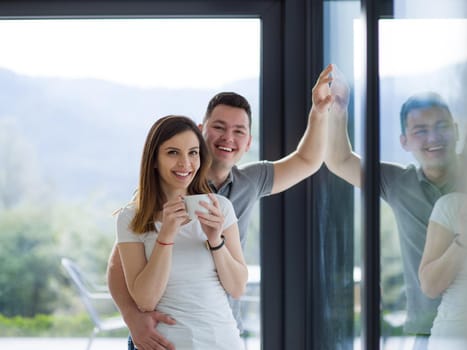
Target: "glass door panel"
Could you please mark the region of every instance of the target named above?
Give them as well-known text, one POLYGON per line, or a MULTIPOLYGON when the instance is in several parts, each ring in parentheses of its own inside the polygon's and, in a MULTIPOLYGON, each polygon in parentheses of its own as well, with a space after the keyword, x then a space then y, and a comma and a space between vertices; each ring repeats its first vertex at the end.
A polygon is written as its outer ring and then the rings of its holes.
POLYGON ((382 161, 398 164, 397 174, 404 174, 404 181, 390 173, 394 165, 386 165, 381 168, 381 188, 386 201, 381 204, 381 323, 382 349, 411 349, 416 344, 427 343, 434 319, 438 313, 438 305, 442 296, 434 299, 422 291, 418 273, 421 257, 424 251, 428 220, 434 204, 440 196, 453 190, 449 184, 453 180, 447 177, 438 181, 431 171, 434 165, 432 156, 436 147, 442 147, 445 151, 438 157, 437 174, 447 173, 453 166, 454 153, 461 150, 464 141, 466 108, 462 90, 467 82, 467 19, 458 17, 466 13, 467 5, 459 2, 448 2, 441 6, 436 2, 394 1, 395 12, 394 19, 380 20, 379 24, 380 102, 381 151, 380 156, 382 161), (444 111, 451 117, 447 118, 457 124, 460 138, 457 142, 455 130, 448 125, 443 131, 439 128, 444 111), (433 11, 413 11, 417 4, 425 8, 433 7, 433 11), (401 182, 409 182, 411 177, 415 181, 408 187, 401 182))
MULTIPOLYGON (((201 123, 208 101, 219 91, 234 91, 245 96, 252 106, 254 144, 242 161, 248 162, 259 158, 259 113, 260 23, 259 19, 172 19, 141 18, 137 19, 0 19, 0 91, 0 263, 2 270, 0 281, 0 344, 0 348, 39 347, 44 341, 37 338, 66 337, 84 346, 93 326, 75 290, 67 282, 60 265, 60 256, 73 258, 94 282, 104 283, 107 259, 115 238, 113 211, 129 201, 137 185, 140 157, 146 134, 155 120, 167 114, 186 115, 201 123)), ((259 214, 257 210, 251 222, 246 259, 252 270, 252 294, 245 312, 246 321, 255 327, 246 341, 252 349, 260 348, 259 319, 259 214)), ((115 342, 100 344, 105 348, 124 346, 128 330, 106 335, 116 337, 115 342)), ((109 312, 115 312, 110 303, 109 312)))
MULTIPOLYGON (((467 81, 467 5, 462 1, 451 1, 440 4, 436 1, 396 0, 392 3, 394 13, 391 19, 379 19, 380 130, 373 131, 380 133, 380 158, 383 163, 399 164, 402 169, 412 164, 420 165, 420 155, 405 144, 401 129, 400 112, 403 103, 412 95, 427 92, 439 94, 446 103, 459 130, 459 137, 454 150, 459 153, 464 145, 467 108, 463 92, 467 81)), ((380 244, 381 250, 380 262, 381 312, 380 328, 381 332, 380 349, 412 349, 416 343, 426 342, 437 312, 436 302, 426 297, 420 289, 418 270, 425 243, 427 221, 436 198, 447 189, 442 189, 430 199, 431 203, 424 208, 407 199, 411 192, 402 190, 393 183, 392 170, 401 171, 393 165, 381 164, 380 244), (415 213, 419 234, 412 235, 415 229, 410 229, 410 213, 415 213), (417 333, 425 336, 417 337, 417 333)), ((350 87, 350 100, 348 114, 348 133, 353 150, 362 156, 364 128, 362 86, 363 54, 360 1, 325 1, 324 6, 324 64, 335 63, 341 70, 350 87)), ((354 343, 350 348, 360 349, 362 345, 361 336, 361 259, 362 253, 361 194, 359 189, 354 189, 352 202, 341 200, 332 210, 354 213, 352 229, 341 233, 354 236, 354 291, 354 343)))

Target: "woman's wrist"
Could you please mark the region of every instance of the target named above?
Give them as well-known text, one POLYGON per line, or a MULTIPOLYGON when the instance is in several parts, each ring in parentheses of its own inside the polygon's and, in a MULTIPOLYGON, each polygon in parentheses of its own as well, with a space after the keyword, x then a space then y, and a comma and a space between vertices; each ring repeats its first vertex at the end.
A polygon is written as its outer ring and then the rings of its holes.
POLYGON ((168 245, 173 245, 174 243, 174 237, 173 235, 169 235, 162 232, 158 234, 156 241, 159 244, 163 246, 168 245))
POLYGON ((216 239, 212 240, 209 240, 209 238, 206 242, 207 248, 212 251, 220 249, 225 243, 225 237, 226 236, 222 235, 216 239))
POLYGON ((164 241, 157 239, 156 240, 156 241, 159 245, 164 246, 169 246, 174 245, 174 242, 172 241, 164 241))

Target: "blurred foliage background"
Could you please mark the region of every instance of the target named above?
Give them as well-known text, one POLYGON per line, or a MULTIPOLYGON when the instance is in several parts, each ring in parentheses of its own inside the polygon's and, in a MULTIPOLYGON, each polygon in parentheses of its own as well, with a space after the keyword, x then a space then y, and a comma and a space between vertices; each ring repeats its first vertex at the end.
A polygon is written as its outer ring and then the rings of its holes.
POLYGON ((92 199, 78 203, 50 203, 43 205, 25 200, 10 207, 4 207, 0 212, 0 264, 1 268, 0 281, 0 336, 61 335, 78 335, 83 332, 87 334, 93 328, 75 289, 62 269, 60 262, 61 257, 67 257, 74 260, 81 266, 87 277, 99 284, 105 284, 105 272, 107 260, 114 241, 114 234, 111 230, 113 223, 111 206, 99 205, 92 199))

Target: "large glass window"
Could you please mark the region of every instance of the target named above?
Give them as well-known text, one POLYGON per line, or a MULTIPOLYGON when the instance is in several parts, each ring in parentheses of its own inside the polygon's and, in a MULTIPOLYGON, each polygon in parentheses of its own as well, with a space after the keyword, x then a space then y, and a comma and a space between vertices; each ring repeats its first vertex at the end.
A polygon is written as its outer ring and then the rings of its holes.
MULTIPOLYGON (((448 105, 454 120, 458 123, 460 139, 457 143, 457 151, 461 150, 465 132, 465 117, 467 110, 461 90, 467 81, 467 19, 457 18, 466 9, 452 3, 448 12, 444 5, 443 13, 422 13, 409 10, 413 4, 409 5, 402 11, 401 2, 396 1, 394 19, 380 20, 379 24, 380 34, 380 112, 381 142, 381 160, 398 164, 404 167, 412 165, 421 171, 435 193, 431 198, 428 190, 423 190, 427 197, 426 204, 419 203, 409 210, 413 219, 405 218, 397 199, 390 199, 381 205, 381 264, 382 316, 381 333, 385 348, 397 348, 410 349, 413 343, 421 338, 418 334, 429 334, 438 310, 439 299, 433 299, 424 294, 420 287, 418 272, 421 255, 425 247, 426 227, 432 207, 438 198, 448 190, 445 183, 437 183, 433 177, 426 176, 425 156, 412 146, 411 141, 416 134, 411 129, 410 114, 406 123, 401 125, 400 114, 402 105, 411 98, 426 98, 421 96, 430 93, 438 94, 448 105), (422 208, 427 205, 426 214, 422 208)), ((439 131, 426 131, 429 135, 424 142, 425 150, 441 146, 447 149, 448 141, 434 135, 439 131)), ((415 196, 414 192, 409 191, 403 195, 390 193, 410 201, 409 196, 415 196)), ((424 126, 420 128, 419 135, 429 129, 427 121, 420 121, 424 126)), ((382 167, 382 180, 387 175, 382 167)))
MULTIPOLYGON (((0 44, 3 53, 0 58, 0 164, 0 262, 2 269, 0 280, 0 343, 0 347, 36 346, 42 340, 29 337, 78 337, 77 343, 84 344, 93 327, 75 290, 60 267, 60 257, 66 257, 75 261, 93 283, 103 283, 107 259, 115 237, 113 211, 127 202, 136 188, 142 147, 149 128, 156 119, 168 114, 187 115, 200 124, 209 99, 219 91, 234 91, 245 96, 252 105, 254 142, 241 163, 259 159, 259 105, 260 21, 256 19, 104 19, 0 20, 0 44)), ((259 282, 259 214, 257 209, 250 224, 246 255, 256 286, 259 282)), ((245 311, 245 316, 253 319, 249 324, 256 326, 248 340, 251 349, 259 348, 259 293, 256 287, 245 311)), ((125 346, 126 330, 116 333, 120 338, 102 347, 125 346)), ((115 312, 110 306, 106 313, 111 314, 115 312)))
MULTIPOLYGON (((434 92, 440 94, 447 103, 455 121, 459 127, 459 138, 456 149, 458 153, 464 145, 466 105, 462 93, 467 80, 467 29, 466 24, 467 8, 463 1, 450 1, 439 5, 436 1, 396 0, 390 5, 394 12, 389 16, 385 15, 379 21, 379 72, 372 72, 380 77, 380 130, 373 130, 380 134, 380 160, 406 167, 410 164, 420 165, 417 154, 401 144, 401 133, 400 112, 402 104, 411 96, 423 92, 434 92)), ((388 180, 387 169, 381 168, 381 183, 382 199, 380 205, 380 265, 381 315, 380 328, 381 332, 380 349, 411 349, 417 337, 416 333, 430 333, 432 319, 427 324, 428 313, 420 308, 422 295, 413 290, 419 288, 418 267, 424 246, 427 220, 431 206, 423 220, 416 211, 421 209, 415 208, 413 216, 424 228, 420 231, 423 235, 419 241, 411 241, 407 238, 413 230, 408 225, 407 219, 401 219, 400 208, 394 204, 394 195, 409 200, 410 192, 394 193, 394 187, 385 187, 388 180)), ((348 119, 348 131, 353 150, 364 157, 364 122, 373 116, 364 116, 365 100, 362 95, 362 73, 367 67, 363 65, 364 51, 360 1, 325 1, 324 6, 324 63, 336 63, 349 83, 351 94, 348 119)), ((329 212, 353 213, 353 229, 341 228, 342 235, 354 235, 355 268, 354 338, 353 348, 358 349, 362 347, 361 294, 363 235, 360 189, 354 189, 353 200, 348 201, 341 195, 336 206, 329 212)), ((337 222, 347 222, 343 213, 337 222)))
MULTIPOLYGON (((447 103, 455 120, 459 126, 459 139, 456 150, 460 151, 464 144, 466 106, 461 95, 466 82, 467 34, 465 4, 458 1, 451 1, 442 5, 417 1, 393 1, 394 15, 391 19, 379 19, 380 132, 380 157, 382 161, 400 165, 404 168, 410 164, 420 166, 420 156, 403 146, 400 136, 402 132, 399 116, 402 104, 412 95, 424 92, 434 92, 440 94, 447 103)), ((420 224, 420 240, 410 240, 415 229, 401 211, 401 204, 393 197, 401 197, 405 202, 411 193, 393 193, 398 191, 387 177, 387 167, 381 167, 381 194, 387 200, 381 200, 380 236, 381 336, 381 349, 411 349, 418 333, 430 333, 431 322, 424 322, 431 317, 427 308, 423 309, 420 300, 426 298, 419 288, 418 267, 423 249, 430 206, 425 218, 420 203, 410 209, 420 224)), ((359 2, 329 1, 325 7, 325 63, 334 62, 342 69, 351 89, 348 130, 353 149, 359 154, 363 153, 365 119, 363 119, 362 86, 361 72, 367 68, 362 65, 363 49, 359 2)), ((363 244, 362 237, 360 191, 356 189, 354 195, 354 220, 356 288, 355 311, 355 345, 360 348, 360 328, 366 326, 358 323, 360 307, 358 296, 361 260, 363 244)))
MULTIPOLYGON (((359 349, 361 345, 361 311, 362 307, 361 294, 361 256, 362 252, 361 235, 361 196, 360 189, 355 189, 349 184, 335 176, 331 176, 329 180, 332 184, 329 190, 329 215, 326 219, 329 223, 330 228, 336 231, 335 244, 339 247, 337 251, 343 256, 334 256, 335 264, 353 263, 353 270, 345 280, 349 283, 344 284, 350 291, 339 296, 350 300, 345 301, 339 300, 340 307, 344 306, 352 309, 339 311, 339 327, 329 327, 327 338, 339 340, 330 342, 329 346, 345 349, 359 349), (344 314, 346 319, 341 319, 344 314)), ((348 130, 349 138, 356 151, 360 151, 362 126, 355 110, 355 101, 357 97, 355 91, 356 82, 358 78, 355 72, 358 64, 358 57, 356 57, 357 45, 355 41, 355 24, 360 18, 360 1, 325 1, 324 6, 324 64, 333 63, 341 73, 340 79, 344 79, 349 88, 350 96, 348 112, 348 130)), ((340 280, 340 275, 333 275, 330 279, 340 280)))

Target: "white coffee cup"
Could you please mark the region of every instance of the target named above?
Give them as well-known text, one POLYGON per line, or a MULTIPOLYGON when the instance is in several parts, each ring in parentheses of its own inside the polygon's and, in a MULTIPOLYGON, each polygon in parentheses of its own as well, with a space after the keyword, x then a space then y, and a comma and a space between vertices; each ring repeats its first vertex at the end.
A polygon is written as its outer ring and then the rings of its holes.
POLYGON ((196 215, 195 211, 206 213, 210 212, 205 207, 201 206, 199 202, 202 201, 206 202, 210 204, 213 203, 207 194, 199 194, 197 195, 189 195, 184 197, 187 212, 191 220, 193 220, 197 219, 197 215, 196 215))

